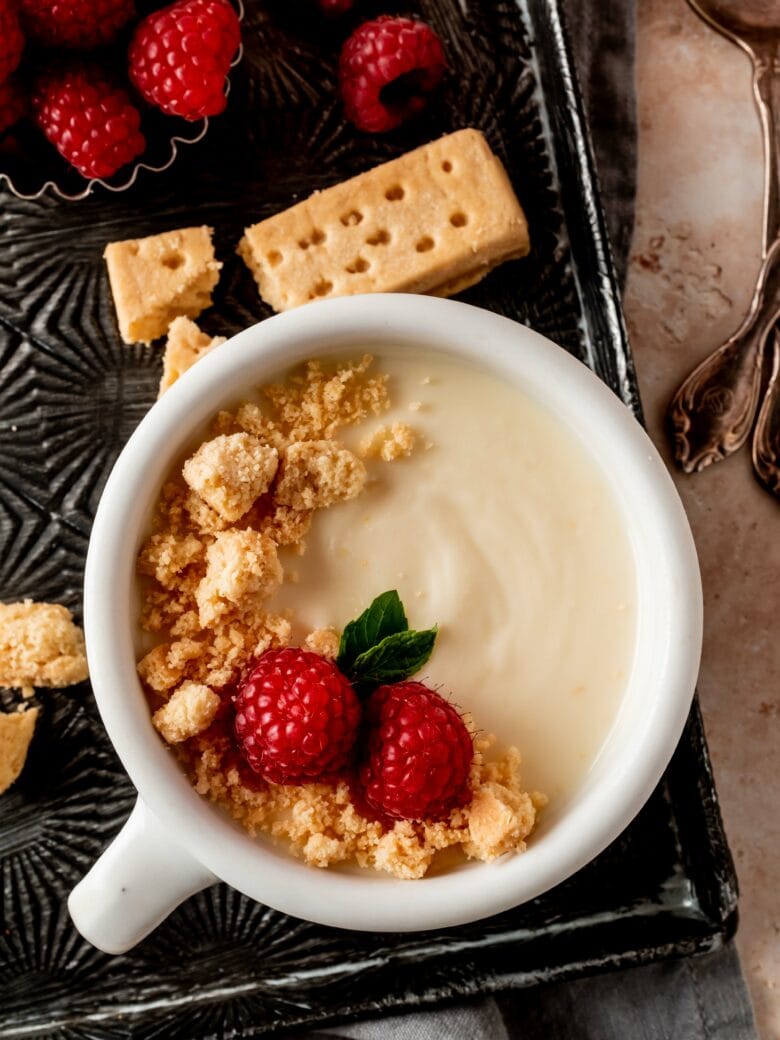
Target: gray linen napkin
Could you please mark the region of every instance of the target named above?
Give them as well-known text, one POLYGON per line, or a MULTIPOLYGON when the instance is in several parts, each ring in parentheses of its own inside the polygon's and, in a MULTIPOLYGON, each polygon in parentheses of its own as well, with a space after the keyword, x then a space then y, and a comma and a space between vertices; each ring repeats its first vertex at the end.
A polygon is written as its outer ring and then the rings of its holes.
MULTIPOLYGON (((752 1010, 736 950, 731 944, 709 955, 661 963, 568 982, 558 982, 431 1011, 392 1016, 299 1035, 301 1040, 434 1040, 684 1040, 757 1040, 752 1010)), ((625 276, 633 228, 636 173, 636 122, 633 74, 634 48, 634 0, 563 0, 570 38, 592 136, 598 174, 615 263, 622 283, 625 276)))

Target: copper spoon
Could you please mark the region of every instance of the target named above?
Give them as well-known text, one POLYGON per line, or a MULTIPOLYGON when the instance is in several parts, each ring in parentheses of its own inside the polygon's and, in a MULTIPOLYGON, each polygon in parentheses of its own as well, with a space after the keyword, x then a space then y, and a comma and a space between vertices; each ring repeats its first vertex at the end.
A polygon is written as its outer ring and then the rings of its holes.
POLYGON ((687 473, 729 456, 746 442, 758 407, 764 347, 780 310, 775 290, 780 261, 780 179, 780 5, 777 0, 688 0, 689 5, 702 19, 748 53, 753 65, 753 90, 761 121, 765 162, 763 237, 764 258, 749 311, 738 330, 687 377, 673 398, 669 409, 676 459, 687 473))

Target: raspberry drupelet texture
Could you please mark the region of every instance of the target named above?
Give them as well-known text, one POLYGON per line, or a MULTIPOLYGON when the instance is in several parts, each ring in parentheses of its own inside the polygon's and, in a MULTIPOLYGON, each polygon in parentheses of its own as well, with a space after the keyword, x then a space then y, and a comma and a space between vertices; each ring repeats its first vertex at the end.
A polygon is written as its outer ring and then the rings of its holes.
POLYGON ((384 15, 359 26, 342 47, 339 65, 339 81, 347 118, 360 129, 369 132, 385 132, 397 127, 424 107, 429 93, 439 84, 446 68, 446 60, 440 39, 431 27, 422 22, 407 18, 384 15))
POLYGON ((437 820, 467 801, 469 773, 474 753, 472 737, 456 709, 438 693, 419 682, 407 681, 379 687, 371 696, 366 704, 367 740, 367 755, 360 769, 360 780, 366 802, 379 815, 392 819, 437 820))
POLYGON ((18 0, 25 30, 31 39, 44 46, 90 50, 110 43, 135 14, 135 0, 18 0))
POLYGON ((0 83, 0 134, 13 125, 27 113, 29 99, 27 92, 16 77, 11 77, 4 82, 0 83))
POLYGON ((0 0, 0 84, 4 83, 8 78, 18 67, 24 47, 24 40, 14 0, 0 0))
POLYGON ((76 65, 44 74, 36 84, 33 97, 33 108, 36 121, 48 139, 66 159, 85 177, 107 178, 145 150, 145 140, 140 130, 140 115, 125 91, 111 83, 99 69, 90 65, 76 65))
POLYGON ((323 778, 342 770, 349 764, 357 735, 360 718, 360 705, 350 683, 334 664, 317 654, 295 648, 265 651, 235 698, 236 716, 235 729, 240 749, 251 768, 271 782, 279 784, 294 784, 323 778))
POLYGON ((180 0, 173 4, 149 15, 138 25, 132 40, 129 53, 129 71, 131 80, 144 99, 168 114, 192 120, 219 114, 226 106, 225 83, 231 61, 240 44, 240 25, 235 11, 228 0, 180 0))

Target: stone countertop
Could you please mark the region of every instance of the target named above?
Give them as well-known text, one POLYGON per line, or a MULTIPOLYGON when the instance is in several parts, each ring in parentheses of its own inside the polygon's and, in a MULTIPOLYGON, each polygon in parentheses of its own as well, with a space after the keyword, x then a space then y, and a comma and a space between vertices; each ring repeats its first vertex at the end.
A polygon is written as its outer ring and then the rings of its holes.
POLYGON ((780 900, 777 881, 780 858, 780 505, 753 480, 748 449, 698 474, 687 477, 674 467, 664 424, 667 404, 685 374, 735 329, 749 304, 759 264, 762 208, 762 160, 760 130, 751 94, 751 69, 747 56, 700 21, 682 0, 643 0, 638 5, 637 75, 639 142, 637 218, 625 302, 626 316, 650 433, 669 464, 691 522, 701 562, 705 602, 704 645, 699 690, 723 814, 740 881, 740 923, 737 940, 763 1040, 780 1039, 780 900))

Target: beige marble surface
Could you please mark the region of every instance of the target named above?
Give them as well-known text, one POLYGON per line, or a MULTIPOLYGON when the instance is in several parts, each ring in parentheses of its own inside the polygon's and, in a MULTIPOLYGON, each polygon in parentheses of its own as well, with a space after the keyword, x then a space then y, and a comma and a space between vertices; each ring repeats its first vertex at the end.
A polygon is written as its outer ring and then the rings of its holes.
MULTIPOLYGON (((626 314, 651 434, 672 466, 664 424, 665 406, 684 375, 737 326, 752 292, 759 259, 761 224, 762 158, 758 123, 751 97, 750 65, 746 56, 695 18, 683 0, 639 0, 637 75, 640 134, 637 221, 626 299, 626 314)), ((692 477, 673 471, 694 531, 702 567, 705 601, 704 647, 699 689, 725 821, 741 886, 740 923, 737 939, 763 1040, 780 1039, 780 504, 759 488, 752 477, 748 452, 743 452, 692 477)))

